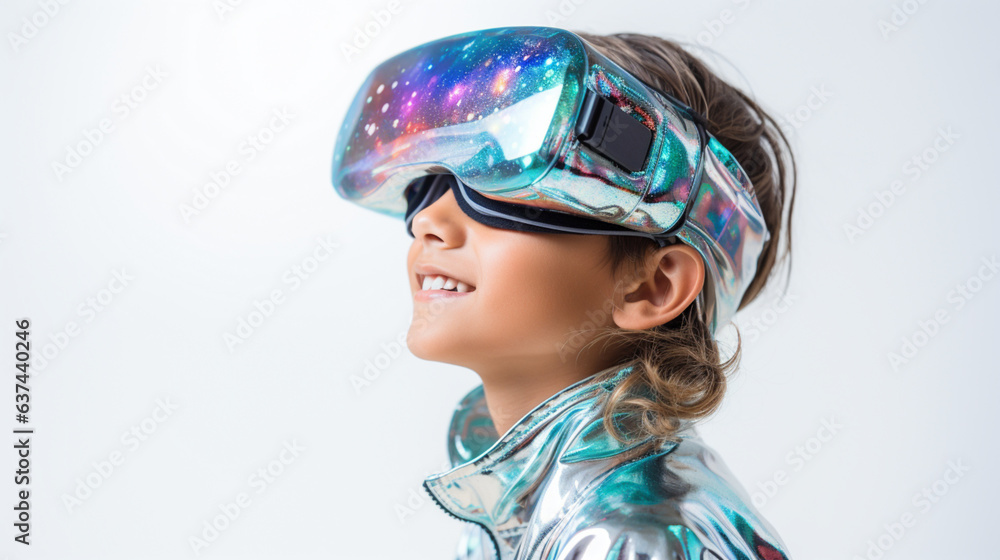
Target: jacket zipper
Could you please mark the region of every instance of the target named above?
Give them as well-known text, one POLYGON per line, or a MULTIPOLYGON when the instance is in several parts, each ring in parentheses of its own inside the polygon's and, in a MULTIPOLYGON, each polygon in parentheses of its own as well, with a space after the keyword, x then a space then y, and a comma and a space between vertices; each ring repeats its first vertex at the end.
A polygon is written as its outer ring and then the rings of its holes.
POLYGON ((475 521, 463 518, 456 515, 443 505, 440 501, 429 488, 425 480, 422 485, 426 492, 431 497, 433 502, 442 510, 451 517, 467 523, 470 523, 478 526, 482 528, 484 533, 488 536, 494 549, 496 560, 502 560, 499 547, 491 532, 485 524, 475 521))

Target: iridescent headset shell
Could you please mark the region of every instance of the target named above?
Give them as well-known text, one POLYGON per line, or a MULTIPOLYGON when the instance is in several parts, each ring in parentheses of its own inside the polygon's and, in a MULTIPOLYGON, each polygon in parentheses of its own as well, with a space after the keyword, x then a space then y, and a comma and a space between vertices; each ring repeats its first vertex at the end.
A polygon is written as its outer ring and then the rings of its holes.
POLYGON ((699 124, 689 108, 649 87, 567 30, 539 27, 513 27, 464 33, 427 43, 386 60, 369 74, 350 106, 337 139, 333 164, 333 184, 343 198, 388 215, 403 219, 406 209, 405 190, 412 180, 430 173, 451 172, 468 186, 489 198, 573 214, 623 226, 638 234, 661 240, 672 235, 695 248, 706 262, 706 286, 698 300, 714 334, 733 317, 757 268, 757 260, 769 236, 750 181, 731 153, 699 124), (574 131, 588 89, 606 99, 654 133, 647 160, 642 170, 631 172, 580 142, 574 131))

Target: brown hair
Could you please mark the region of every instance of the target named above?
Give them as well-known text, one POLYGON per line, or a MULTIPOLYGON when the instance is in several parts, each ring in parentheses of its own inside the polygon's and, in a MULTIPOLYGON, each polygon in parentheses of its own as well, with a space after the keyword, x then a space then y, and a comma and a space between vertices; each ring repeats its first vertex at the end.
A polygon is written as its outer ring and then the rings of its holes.
MULTIPOLYGON (((790 275, 791 221, 797 172, 790 145, 775 119, 746 94, 719 78, 700 60, 669 39, 633 33, 621 33, 602 36, 575 32, 600 52, 653 87, 669 93, 708 119, 707 129, 739 162, 751 181, 772 238, 763 247, 756 273, 738 307, 742 308, 758 296, 777 264, 787 259, 790 275), (780 260, 776 257, 782 241, 786 250, 780 260), (787 218, 782 222, 787 199, 787 218)), ((618 440, 649 434, 672 439, 682 420, 703 418, 716 411, 724 396, 728 375, 738 367, 742 345, 737 328, 737 346, 731 358, 723 362, 704 315, 693 304, 671 322, 643 332, 614 328, 600 332, 588 345, 603 340, 617 348, 625 348, 626 364, 637 369, 608 396, 604 411, 604 425, 618 440), (622 434, 614 419, 622 412, 638 427, 622 434)), ((657 246, 651 239, 629 236, 609 236, 609 257, 616 275, 624 266, 634 273, 647 266, 647 259, 657 246)))

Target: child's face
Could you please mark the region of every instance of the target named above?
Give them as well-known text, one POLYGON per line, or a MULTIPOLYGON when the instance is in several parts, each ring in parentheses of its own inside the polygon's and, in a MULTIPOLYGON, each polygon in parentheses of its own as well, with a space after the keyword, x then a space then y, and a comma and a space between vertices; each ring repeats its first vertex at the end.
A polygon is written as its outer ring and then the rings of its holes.
MULTIPOLYGON (((414 301, 414 317, 406 340, 411 352, 424 359, 454 364, 478 370, 527 366, 537 370, 539 365, 572 367, 581 348, 594 334, 574 335, 575 330, 614 325, 611 314, 615 283, 608 260, 607 237, 596 235, 532 233, 493 228, 477 222, 462 212, 450 190, 414 216, 412 223, 414 239, 408 255, 408 268, 414 301), (434 276, 434 271, 471 285, 467 294, 421 289, 424 276, 434 276)), ((582 355, 577 365, 587 369, 608 367, 595 360, 609 361, 609 355, 596 352, 582 355)))

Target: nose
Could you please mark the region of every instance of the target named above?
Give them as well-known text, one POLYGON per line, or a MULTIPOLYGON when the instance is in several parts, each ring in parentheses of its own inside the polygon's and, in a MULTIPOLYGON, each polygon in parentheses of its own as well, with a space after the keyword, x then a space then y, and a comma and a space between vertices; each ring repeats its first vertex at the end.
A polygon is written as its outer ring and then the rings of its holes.
POLYGON ((447 246, 460 246, 464 241, 465 234, 468 218, 458 205, 452 188, 448 188, 435 201, 421 209, 412 219, 411 226, 415 241, 426 243, 442 243, 447 246))

